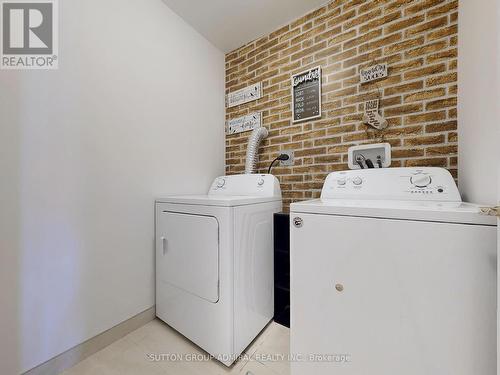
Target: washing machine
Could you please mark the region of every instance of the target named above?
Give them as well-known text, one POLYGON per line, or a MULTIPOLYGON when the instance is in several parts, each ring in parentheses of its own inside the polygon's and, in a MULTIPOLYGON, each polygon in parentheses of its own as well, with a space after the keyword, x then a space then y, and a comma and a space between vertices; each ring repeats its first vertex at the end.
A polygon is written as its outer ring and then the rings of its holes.
POLYGON ((247 174, 217 177, 206 195, 170 196, 156 200, 156 315, 165 322, 224 364, 230 366, 274 316, 273 229, 273 214, 282 210, 280 183, 273 175, 247 174))
POLYGON ((478 206, 462 202, 454 180, 448 171, 438 168, 393 168, 336 172, 329 174, 324 184, 321 199, 291 204, 291 329, 292 375, 323 374, 356 375, 364 374, 379 375, 444 375, 496 374, 496 218, 480 215, 478 206))

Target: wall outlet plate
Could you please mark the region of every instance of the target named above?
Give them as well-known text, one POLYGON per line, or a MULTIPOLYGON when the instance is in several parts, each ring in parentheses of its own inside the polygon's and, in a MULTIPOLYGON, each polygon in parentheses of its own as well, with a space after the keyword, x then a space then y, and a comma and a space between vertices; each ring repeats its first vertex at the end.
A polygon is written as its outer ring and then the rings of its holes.
POLYGON ((285 161, 280 161, 280 166, 293 166, 294 164, 294 151, 292 150, 284 150, 279 152, 281 153, 279 154, 285 154, 289 155, 289 159, 285 161))
MULTIPOLYGON (((348 165, 350 169, 362 169, 356 162, 357 158, 361 156, 361 158, 365 160, 367 159, 371 160, 375 168, 379 168, 377 161, 379 158, 382 164, 382 168, 388 168, 391 164, 391 147, 389 143, 381 143, 377 144, 369 144, 357 146, 350 147, 348 150, 348 165)), ((364 167, 368 168, 366 164, 363 162, 364 167)))

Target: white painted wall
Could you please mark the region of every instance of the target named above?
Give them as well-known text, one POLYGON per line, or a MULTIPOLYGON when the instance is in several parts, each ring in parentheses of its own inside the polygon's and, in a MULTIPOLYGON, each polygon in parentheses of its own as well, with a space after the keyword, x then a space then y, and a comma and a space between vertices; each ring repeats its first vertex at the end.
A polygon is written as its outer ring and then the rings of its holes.
POLYGON ((459 100, 458 116, 459 144, 459 186, 465 200, 482 203, 493 204, 497 201, 498 181, 497 173, 499 160, 499 133, 500 121, 498 108, 500 101, 500 92, 498 84, 498 55, 500 32, 500 20, 498 16, 499 0, 482 0, 474 1, 462 0, 459 6, 459 60, 458 64, 459 100))
POLYGON ((224 55, 166 7, 162 0, 60 0, 60 69, 56 71, 0 71, 0 374, 11 374, 27 370, 154 305, 154 234, 153 203, 155 195, 173 193, 200 193, 206 191, 213 177, 224 172, 224 55))

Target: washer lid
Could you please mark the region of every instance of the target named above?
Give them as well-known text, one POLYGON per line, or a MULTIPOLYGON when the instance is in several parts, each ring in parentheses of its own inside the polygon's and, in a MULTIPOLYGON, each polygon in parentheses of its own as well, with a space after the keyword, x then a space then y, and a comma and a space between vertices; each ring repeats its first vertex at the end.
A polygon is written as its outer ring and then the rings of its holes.
POLYGON ((281 201, 280 197, 250 196, 241 196, 236 195, 232 196, 214 195, 180 195, 178 196, 171 196, 163 198, 159 198, 155 201, 159 203, 184 204, 189 205, 218 206, 225 207, 230 207, 277 201, 281 201))
POLYGON ((487 225, 496 226, 496 218, 491 216, 481 215, 479 211, 480 206, 474 204, 458 202, 413 201, 379 200, 318 199, 316 200, 306 201, 291 204, 291 214, 306 213, 350 216, 380 218, 425 221, 445 222, 454 223, 487 225))

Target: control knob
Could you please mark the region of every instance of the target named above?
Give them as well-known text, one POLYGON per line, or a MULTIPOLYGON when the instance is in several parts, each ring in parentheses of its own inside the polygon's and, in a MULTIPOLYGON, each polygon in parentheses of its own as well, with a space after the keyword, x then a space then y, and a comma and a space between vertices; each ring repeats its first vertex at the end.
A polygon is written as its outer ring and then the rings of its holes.
POLYGON ((354 185, 358 186, 362 184, 363 180, 362 181, 361 177, 355 177, 352 181, 354 185))
POLYGON ((226 180, 225 182, 225 179, 221 178, 222 179, 218 179, 216 184, 218 188, 222 188, 225 184, 226 180))
POLYGON ((264 185, 265 181, 263 178, 260 178, 257 183, 259 185, 257 186, 261 186, 264 185))
POLYGON ((410 178, 410 182, 414 185, 419 188, 424 188, 431 184, 432 180, 432 178, 430 176, 422 174, 419 174, 415 175, 410 178))

